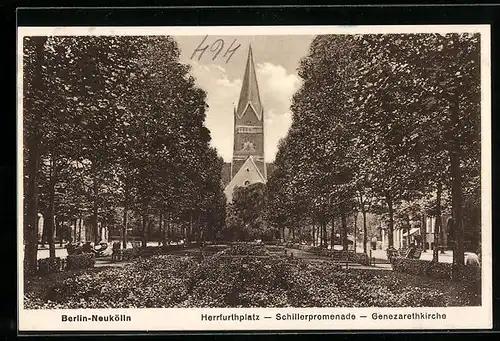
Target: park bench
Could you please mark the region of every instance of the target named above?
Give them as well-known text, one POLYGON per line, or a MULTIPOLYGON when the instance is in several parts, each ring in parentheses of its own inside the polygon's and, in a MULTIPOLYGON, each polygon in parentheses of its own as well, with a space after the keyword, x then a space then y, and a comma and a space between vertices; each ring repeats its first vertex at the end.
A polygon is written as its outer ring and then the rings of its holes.
POLYGON ((420 259, 422 252, 422 250, 417 248, 411 248, 405 247, 407 248, 402 248, 398 250, 394 249, 387 249, 387 259, 390 261, 395 258, 403 258, 416 259, 420 259))

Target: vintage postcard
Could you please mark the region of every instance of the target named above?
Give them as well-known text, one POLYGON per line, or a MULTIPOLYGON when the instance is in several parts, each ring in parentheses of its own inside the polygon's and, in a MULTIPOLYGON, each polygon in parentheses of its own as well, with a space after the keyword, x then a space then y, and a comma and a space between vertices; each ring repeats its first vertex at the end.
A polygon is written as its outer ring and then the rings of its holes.
POLYGON ((431 26, 120 27, 18 27, 18 290, 20 331, 155 331, 484 329, 492 327, 490 29, 489 25, 431 26))

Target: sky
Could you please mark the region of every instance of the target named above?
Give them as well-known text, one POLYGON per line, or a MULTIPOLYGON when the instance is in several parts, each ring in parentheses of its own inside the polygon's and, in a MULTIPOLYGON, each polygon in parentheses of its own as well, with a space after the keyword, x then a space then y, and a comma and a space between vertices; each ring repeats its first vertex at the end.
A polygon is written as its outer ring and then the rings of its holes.
POLYGON ((313 36, 298 35, 294 36, 206 36, 174 36, 178 43, 181 50, 181 62, 192 65, 191 73, 194 77, 198 86, 206 91, 208 107, 206 125, 211 132, 212 144, 227 163, 232 159, 233 142, 233 112, 238 100, 247 57, 249 44, 251 44, 254 58, 261 100, 264 108, 265 154, 266 162, 273 162, 276 154, 279 140, 286 136, 291 120, 290 105, 293 94, 300 88, 301 82, 297 72, 300 60, 307 55, 313 36), (193 55, 197 48, 201 48, 209 46, 204 52, 200 50, 193 55), (232 54, 225 52, 240 45, 232 54))

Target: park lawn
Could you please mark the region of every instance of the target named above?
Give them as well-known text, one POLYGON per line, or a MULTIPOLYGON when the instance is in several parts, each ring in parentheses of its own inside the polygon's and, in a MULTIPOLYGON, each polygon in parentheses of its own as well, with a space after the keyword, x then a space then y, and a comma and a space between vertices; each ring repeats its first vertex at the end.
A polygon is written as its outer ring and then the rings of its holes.
POLYGON ((477 287, 466 284, 388 271, 361 269, 346 270, 327 262, 317 263, 271 255, 265 250, 246 252, 231 248, 206 258, 165 255, 139 259, 122 267, 105 267, 53 274, 42 277, 30 277, 25 279, 25 309, 54 308, 77 308, 188 307, 414 307, 469 306, 480 305, 480 295, 477 287))

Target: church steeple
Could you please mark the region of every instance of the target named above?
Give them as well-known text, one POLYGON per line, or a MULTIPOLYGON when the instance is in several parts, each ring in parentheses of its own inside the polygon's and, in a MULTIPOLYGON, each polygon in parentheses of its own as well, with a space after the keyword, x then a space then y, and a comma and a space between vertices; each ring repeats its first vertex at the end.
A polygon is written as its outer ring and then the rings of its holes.
POLYGON ((238 104, 234 111, 234 133, 233 156, 231 164, 230 175, 231 179, 225 188, 225 192, 229 201, 231 201, 233 191, 236 187, 247 186, 256 182, 266 183, 267 179, 267 172, 264 153, 264 117, 263 108, 260 97, 251 45, 248 51, 248 55, 238 104))
POLYGON ((242 117, 246 110, 249 104, 255 112, 258 119, 261 120, 262 116, 263 108, 261 103, 255 68, 252 51, 251 44, 249 47, 247 60, 238 105, 236 111, 237 117, 242 117))

